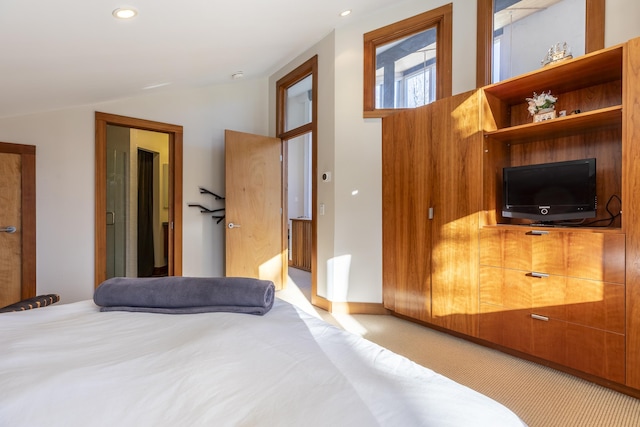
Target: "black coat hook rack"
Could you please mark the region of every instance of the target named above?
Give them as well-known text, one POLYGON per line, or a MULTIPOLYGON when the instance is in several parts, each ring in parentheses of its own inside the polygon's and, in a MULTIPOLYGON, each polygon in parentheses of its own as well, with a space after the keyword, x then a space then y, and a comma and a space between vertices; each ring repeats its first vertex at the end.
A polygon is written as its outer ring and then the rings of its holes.
MULTIPOLYGON (((217 214, 225 211, 225 208, 215 209, 211 209, 206 207, 201 204, 192 203, 188 203, 188 207, 196 207, 200 208, 200 213, 213 213, 212 218, 217 219, 216 224, 220 223, 226 216, 217 214)), ((217 200, 224 200, 224 197, 218 195, 202 187, 199 187, 200 194, 208 194, 212 196, 217 200)))
POLYGON ((199 190, 201 194, 209 194, 213 196, 217 200, 224 200, 224 197, 218 195, 202 187, 199 187, 199 190))

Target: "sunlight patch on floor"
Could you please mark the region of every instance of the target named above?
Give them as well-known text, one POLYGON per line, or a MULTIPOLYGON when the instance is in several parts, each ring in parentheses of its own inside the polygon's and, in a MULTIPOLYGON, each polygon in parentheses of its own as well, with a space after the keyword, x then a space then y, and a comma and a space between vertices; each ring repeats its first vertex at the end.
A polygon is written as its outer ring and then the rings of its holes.
POLYGON ((365 327, 349 314, 344 314, 334 313, 330 314, 339 324, 342 328, 357 335, 361 336, 365 336, 369 331, 365 327))
POLYGON ((286 289, 280 290, 275 293, 277 297, 290 303, 302 309, 306 312, 316 317, 321 317, 321 316, 317 309, 312 305, 295 281, 289 275, 286 289))
POLYGON ((366 335, 369 331, 352 316, 348 314, 340 313, 330 313, 314 306, 310 303, 309 298, 310 289, 304 286, 299 286, 291 276, 289 276, 286 289, 278 291, 275 296, 294 305, 313 316, 320 318, 336 326, 360 336, 366 335), (307 296, 305 293, 301 287, 307 291, 307 296))

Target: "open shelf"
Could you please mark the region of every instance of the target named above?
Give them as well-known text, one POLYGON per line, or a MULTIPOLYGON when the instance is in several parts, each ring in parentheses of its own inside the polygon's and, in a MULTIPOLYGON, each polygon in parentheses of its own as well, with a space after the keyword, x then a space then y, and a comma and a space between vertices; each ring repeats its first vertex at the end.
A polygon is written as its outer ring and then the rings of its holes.
POLYGON ((569 92, 603 83, 622 79, 623 47, 621 45, 606 49, 576 58, 549 65, 541 69, 508 79, 485 87, 484 91, 508 104, 522 103, 525 98, 531 96, 533 92, 550 91, 554 94, 569 92))
POLYGON ((485 132, 485 137, 489 138, 493 141, 516 143, 521 143, 553 137, 558 137, 589 132, 595 129, 600 129, 610 127, 620 126, 622 119, 622 106, 615 106, 597 110, 575 114, 546 121, 535 123, 531 123, 499 129, 495 131, 485 132))

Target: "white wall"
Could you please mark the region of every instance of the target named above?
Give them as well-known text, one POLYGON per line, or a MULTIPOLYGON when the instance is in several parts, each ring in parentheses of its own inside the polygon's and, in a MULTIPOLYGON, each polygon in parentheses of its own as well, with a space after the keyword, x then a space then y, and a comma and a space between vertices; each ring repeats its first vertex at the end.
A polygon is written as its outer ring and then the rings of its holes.
POLYGON ((71 302, 91 298, 93 294, 94 264, 94 112, 99 111, 180 125, 184 126, 184 201, 183 274, 194 276, 222 275, 224 271, 224 226, 195 208, 186 207, 187 203, 194 202, 215 208, 225 206, 221 201, 215 202, 213 197, 199 194, 198 186, 202 186, 218 194, 224 195, 224 128, 261 134, 267 134, 267 80, 262 79, 188 91, 143 96, 114 102, 34 115, 0 119, 0 141, 36 145, 37 263, 37 293, 60 293, 62 302, 71 302))

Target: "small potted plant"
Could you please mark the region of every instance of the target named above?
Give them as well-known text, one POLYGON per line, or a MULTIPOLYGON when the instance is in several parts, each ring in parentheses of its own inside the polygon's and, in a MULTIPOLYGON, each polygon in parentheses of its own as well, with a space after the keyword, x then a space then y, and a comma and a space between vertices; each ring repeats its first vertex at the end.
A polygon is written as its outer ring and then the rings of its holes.
POLYGON ((549 92, 543 92, 540 94, 534 93, 532 98, 526 98, 528 105, 528 110, 534 118, 533 123, 556 118, 555 105, 558 99, 549 92))

